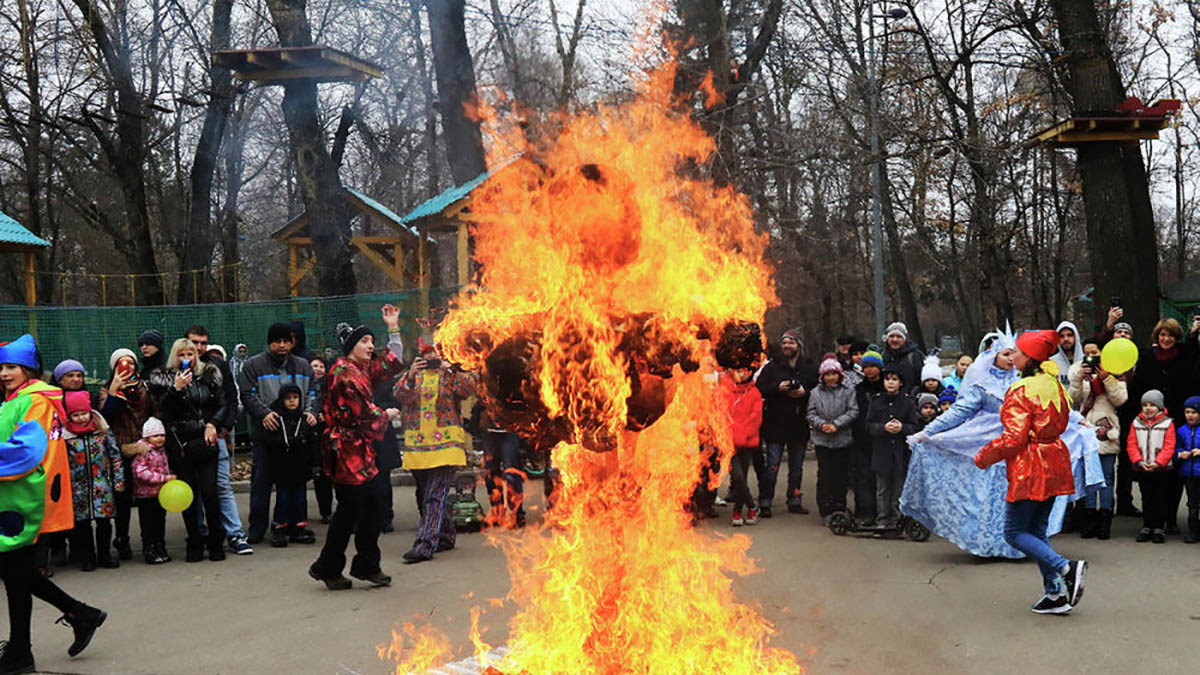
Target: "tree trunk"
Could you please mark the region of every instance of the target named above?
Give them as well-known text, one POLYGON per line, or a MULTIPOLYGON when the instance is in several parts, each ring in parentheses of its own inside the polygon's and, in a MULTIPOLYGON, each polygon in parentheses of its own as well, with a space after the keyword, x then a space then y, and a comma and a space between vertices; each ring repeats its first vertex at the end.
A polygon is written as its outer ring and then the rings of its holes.
POLYGON ((421 0, 409 0, 412 18, 411 36, 422 88, 423 101, 423 109, 425 117, 424 129, 425 155, 427 166, 425 197, 430 198, 437 196, 440 182, 440 167, 436 152, 437 142, 437 125, 436 100, 433 87, 433 80, 428 67, 421 32, 421 16, 420 12, 421 0))
POLYGON ((102 57, 116 94, 116 136, 111 137, 85 115, 85 123, 95 134, 120 185, 126 206, 127 234, 116 224, 108 233, 117 244, 128 243, 131 250, 122 251, 133 273, 143 275, 136 282, 135 302, 139 305, 161 305, 165 299, 156 261, 147 199, 144 167, 147 154, 144 123, 148 116, 144 100, 136 88, 128 53, 114 44, 94 0, 74 0, 82 15, 102 57))
MULTIPOLYGON (((183 305, 198 297, 200 302, 210 301, 211 296, 207 269, 203 274, 195 275, 186 272, 209 267, 217 233, 212 222, 212 192, 215 172, 234 93, 230 69, 212 64, 209 69, 210 93, 200 137, 196 147, 190 175, 190 201, 183 245, 183 262, 179 280, 177 302, 183 305), (197 281, 200 288, 193 288, 197 281)), ((233 0, 213 0, 210 46, 212 51, 229 48, 231 16, 233 0)))
POLYGON ((476 84, 472 59, 466 37, 464 17, 465 0, 426 0, 433 57, 446 151, 453 179, 456 185, 461 185, 475 178, 487 170, 479 122, 469 117, 465 106, 475 98, 476 84))
POLYGON ((881 203, 888 250, 887 257, 892 269, 894 286, 898 291, 905 324, 908 330, 909 338, 925 352, 926 346, 919 315, 919 310, 909 277, 892 197, 892 188, 888 172, 887 162, 881 158, 880 163, 880 187, 881 203))
POLYGON ((228 129, 229 142, 226 146, 224 158, 225 197, 221 216, 222 280, 222 302, 235 302, 240 298, 239 279, 236 264, 240 261, 239 244, 238 211, 240 192, 243 182, 245 126, 244 128, 244 106, 233 111, 229 120, 228 129))
MULTIPOLYGON (((30 108, 28 114, 22 147, 25 169, 24 174, 26 198, 28 202, 28 217, 24 223, 34 234, 47 238, 43 228, 42 189, 42 120, 45 115, 41 101, 40 65, 37 58, 37 51, 32 43, 34 28, 28 9, 28 0, 18 0, 21 36, 21 49, 30 108)), ((53 303, 55 286, 53 277, 45 273, 36 279, 36 295, 42 303, 53 303)), ((53 270, 53 257, 56 249, 52 246, 49 250, 38 252, 40 269, 44 271, 53 270)))
MULTIPOLYGON (((1138 143, 1090 142, 1079 145, 1077 158, 1081 179, 1088 238, 1089 257, 1094 287, 1096 321, 1102 323, 1109 297, 1123 297, 1127 321, 1132 324, 1139 339, 1146 342, 1158 315, 1158 260, 1155 229, 1144 165, 1138 143)), ((1095 3, 1090 0, 1052 0, 1051 4, 1058 23, 1062 46, 1067 56, 1070 76, 1068 85, 1075 115, 1102 113, 1111 114, 1126 95, 1105 34, 1101 29, 1095 3)))
MULTIPOLYGON (((317 82, 310 80, 290 80, 284 86, 283 112, 289 133, 290 147, 302 200, 309 217, 309 228, 317 261, 315 270, 319 294, 324 295, 345 295, 355 293, 358 287, 352 266, 350 219, 337 167, 328 151, 318 115, 317 82)), ((268 0, 268 6, 281 46, 312 46, 311 30, 306 15, 306 0, 268 0)))

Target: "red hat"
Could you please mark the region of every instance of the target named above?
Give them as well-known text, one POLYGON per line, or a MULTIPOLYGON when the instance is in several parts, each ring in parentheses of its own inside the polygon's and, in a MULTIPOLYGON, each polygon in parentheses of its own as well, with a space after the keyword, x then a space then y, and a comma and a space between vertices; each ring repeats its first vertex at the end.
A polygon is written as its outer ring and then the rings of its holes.
POLYGON ((1059 336, 1056 331, 1048 330, 1032 331, 1023 332, 1016 340, 1016 347, 1030 358, 1040 362, 1048 360, 1059 346, 1059 336))
POLYGON ((89 393, 87 391, 79 390, 77 391, 68 391, 64 393, 64 406, 65 410, 68 415, 74 412, 91 411, 92 407, 89 393))

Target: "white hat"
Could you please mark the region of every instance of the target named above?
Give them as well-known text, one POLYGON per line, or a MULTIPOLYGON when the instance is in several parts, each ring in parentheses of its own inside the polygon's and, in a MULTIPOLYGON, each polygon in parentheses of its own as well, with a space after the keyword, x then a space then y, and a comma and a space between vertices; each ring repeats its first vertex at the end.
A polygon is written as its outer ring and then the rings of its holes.
POLYGON ((222 360, 227 360, 227 356, 224 349, 221 345, 213 344, 208 346, 206 353, 216 351, 222 360))
POLYGON ((150 417, 145 422, 142 429, 142 437, 146 438, 157 435, 165 435, 165 428, 162 422, 157 417, 150 417))
POLYGON ((921 381, 932 379, 941 381, 942 377, 942 371, 938 357, 930 355, 926 358, 921 373, 921 381))
POLYGON ((137 356, 133 351, 127 348, 120 348, 115 350, 110 357, 110 369, 114 369, 120 359, 127 356, 133 359, 136 365, 137 356))
POLYGON ((884 335, 885 340, 893 335, 899 335, 906 340, 908 339, 908 331, 906 325, 901 322, 894 322, 888 326, 884 335))

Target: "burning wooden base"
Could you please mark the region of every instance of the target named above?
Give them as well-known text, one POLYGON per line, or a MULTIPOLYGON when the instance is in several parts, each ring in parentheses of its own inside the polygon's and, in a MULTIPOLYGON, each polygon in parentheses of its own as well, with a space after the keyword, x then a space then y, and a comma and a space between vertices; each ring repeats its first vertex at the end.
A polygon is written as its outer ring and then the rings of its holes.
MULTIPOLYGON (((479 657, 470 658, 447 664, 438 668, 427 671, 428 675, 503 675, 500 671, 480 661, 479 657)), ((509 651, 507 647, 502 646, 494 649, 488 653, 485 660, 489 662, 500 663, 509 651)))

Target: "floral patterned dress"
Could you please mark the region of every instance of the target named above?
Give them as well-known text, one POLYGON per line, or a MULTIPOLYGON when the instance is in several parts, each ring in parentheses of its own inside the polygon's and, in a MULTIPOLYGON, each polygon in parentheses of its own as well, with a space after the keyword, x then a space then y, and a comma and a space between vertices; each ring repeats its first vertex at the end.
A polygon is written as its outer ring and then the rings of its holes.
POLYGON ((409 470, 429 469, 445 466, 462 466, 466 464, 465 452, 467 436, 462 426, 460 403, 475 391, 476 381, 473 374, 442 369, 437 371, 421 371, 416 374, 414 384, 403 378, 396 386, 395 396, 402 404, 402 417, 405 429, 404 440, 403 468, 409 470))

